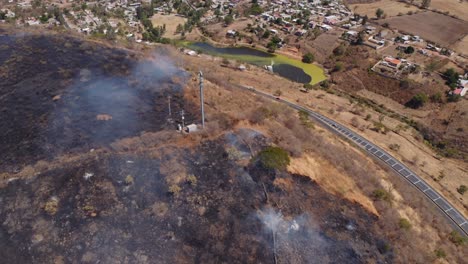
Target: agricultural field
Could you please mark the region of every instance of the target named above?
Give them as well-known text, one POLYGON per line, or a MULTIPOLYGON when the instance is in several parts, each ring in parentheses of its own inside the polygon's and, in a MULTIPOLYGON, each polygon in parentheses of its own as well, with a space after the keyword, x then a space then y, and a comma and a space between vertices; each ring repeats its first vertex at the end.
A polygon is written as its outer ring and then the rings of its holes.
POLYGON ((409 12, 414 12, 420 10, 415 6, 397 1, 389 0, 382 0, 380 1, 365 3, 360 2, 355 4, 349 4, 349 6, 352 11, 361 15, 367 15, 369 18, 376 17, 375 13, 378 8, 382 9, 388 17, 394 17, 400 14, 406 14, 409 12))
POLYGON ((443 12, 449 12, 449 15, 453 15, 457 17, 466 21, 468 21, 468 1, 466 0, 432 0, 431 2, 430 9, 432 9, 443 12))
POLYGON ((433 12, 424 12, 416 14, 389 18, 381 21, 381 23, 388 23, 391 28, 397 29, 402 32, 406 32, 411 34, 418 35, 424 39, 432 41, 444 46, 449 46, 453 45, 464 37, 468 32, 468 24, 464 21, 441 14, 433 12))
POLYGON ((161 26, 166 25, 166 33, 165 31, 164 37, 170 38, 174 38, 176 35, 176 29, 179 24, 183 26, 187 19, 177 15, 173 14, 169 15, 156 14, 151 17, 151 21, 154 27, 155 26, 161 26))

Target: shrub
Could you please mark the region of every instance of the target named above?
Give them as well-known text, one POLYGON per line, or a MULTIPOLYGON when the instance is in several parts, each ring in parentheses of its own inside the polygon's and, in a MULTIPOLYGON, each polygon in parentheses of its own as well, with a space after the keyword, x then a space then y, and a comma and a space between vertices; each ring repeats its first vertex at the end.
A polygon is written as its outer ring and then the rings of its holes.
POLYGON ((400 145, 398 144, 390 144, 389 147, 391 150, 398 151, 400 149, 400 145))
POLYGON ((125 184, 130 185, 134 183, 134 179, 133 176, 129 175, 127 175, 125 179, 125 184))
POLYGON ((379 7, 376 11, 376 15, 378 19, 379 17, 379 19, 384 15, 384 11, 380 8, 379 7))
POLYGON ((195 175, 192 174, 187 177, 187 181, 190 185, 195 186, 197 185, 197 179, 195 175))
POLYGON ((365 118, 366 121, 370 120, 372 117, 372 115, 371 114, 367 114, 365 118))
POLYGON ((456 231, 452 231, 449 236, 449 240, 453 243, 458 246, 460 246, 466 243, 467 242, 467 238, 461 235, 456 231))
POLYGON ((409 54, 415 53, 413 52, 415 51, 414 48, 412 46, 408 46, 405 50, 404 53, 409 54))
POLYGON ((464 195, 464 194, 468 189, 468 187, 464 185, 460 185, 457 189, 457 191, 459 194, 464 195))
POLYGON ((181 188, 176 184, 174 184, 170 186, 169 189, 169 193, 170 193, 175 196, 176 196, 181 192, 181 188))
POLYGON ((339 62, 336 62, 333 70, 335 72, 341 71, 343 68, 343 63, 339 62))
POLYGON ((408 107, 416 109, 421 107, 425 105, 423 104, 426 104, 428 100, 428 96, 426 94, 422 93, 418 93, 409 101, 406 104, 408 107))
POLYGON ((53 197, 48 201, 46 203, 44 207, 44 210, 50 215, 55 215, 57 213, 58 209, 58 199, 53 197))
POLYGON ((439 92, 436 93, 432 95, 431 94, 430 100, 435 103, 441 103, 443 102, 442 98, 442 94, 439 92))
POLYGON ((376 200, 380 200, 390 202, 392 199, 392 195, 387 191, 383 189, 377 189, 372 192, 373 199, 374 198, 376 200))
POLYGON ((399 227, 402 229, 408 230, 411 229, 411 224, 408 219, 404 218, 400 218, 399 223, 399 227))
POLYGON ((283 149, 279 147, 270 146, 261 151, 257 156, 257 158, 264 167, 268 169, 277 169, 281 170, 286 169, 286 168, 290 163, 290 158, 288 153, 283 149))
POLYGON ((305 54, 302 59, 302 62, 307 63, 311 63, 315 60, 315 56, 311 53, 309 52, 305 54))
POLYGON ((447 256, 446 252, 442 249, 438 249, 434 251, 435 254, 437 258, 445 258, 447 256))

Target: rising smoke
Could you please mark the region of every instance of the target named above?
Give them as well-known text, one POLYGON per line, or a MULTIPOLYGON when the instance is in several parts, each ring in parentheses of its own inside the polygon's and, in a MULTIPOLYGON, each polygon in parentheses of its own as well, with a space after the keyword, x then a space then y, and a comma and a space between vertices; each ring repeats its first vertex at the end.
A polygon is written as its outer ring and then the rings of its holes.
POLYGON ((330 245, 326 239, 321 233, 313 219, 310 215, 304 214, 294 217, 285 217, 279 212, 269 207, 257 212, 257 217, 263 225, 263 232, 271 237, 271 249, 275 252, 278 263, 328 263, 330 259, 327 252, 330 245))

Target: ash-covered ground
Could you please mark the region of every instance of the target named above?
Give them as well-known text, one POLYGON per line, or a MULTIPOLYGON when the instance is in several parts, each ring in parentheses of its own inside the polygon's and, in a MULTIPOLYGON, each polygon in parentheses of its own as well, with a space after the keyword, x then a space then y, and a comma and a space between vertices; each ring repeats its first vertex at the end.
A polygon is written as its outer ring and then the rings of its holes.
POLYGON ((215 138, 189 137, 177 134, 166 139, 151 139, 161 134, 152 132, 173 130, 173 125, 167 122, 167 96, 172 95, 174 114, 185 108, 188 121, 196 119, 195 106, 184 100, 183 84, 187 75, 172 65, 170 60, 159 54, 152 59, 138 60, 133 53, 67 37, 27 35, 9 35, 0 32, 0 100, 2 114, 0 118, 0 174, 9 176, 0 187, 0 262, 5 263, 367 263, 392 263, 393 254, 384 237, 379 234, 375 217, 360 206, 328 193, 305 177, 265 169, 251 159, 257 152, 271 144, 268 139, 257 131, 245 129, 230 131, 215 138), (23 178, 10 177, 22 168, 43 161, 41 173, 33 172, 23 178), (56 161, 62 155, 80 157, 56 161))
MULTIPOLYGON (((273 263, 275 250, 278 263, 347 263, 392 262, 392 252, 386 252, 385 243, 374 231, 376 219, 360 206, 328 194, 317 185, 304 177, 267 171, 254 163, 241 168, 235 160, 243 160, 242 155, 233 156, 233 145, 230 140, 219 139, 204 142, 194 149, 168 147, 159 149, 161 156, 157 158, 144 154, 102 154, 82 163, 48 171, 28 181, 17 180, 0 190, 1 207, 0 212, 1 232, 0 256, 9 263, 52 263, 59 260, 67 263, 273 263), (180 190, 171 192, 170 180, 182 171, 191 176, 178 183, 180 190), (175 160, 184 168, 164 168, 165 163, 173 164, 175 160)), ((237 153, 249 154, 237 147, 237 153)))
POLYGON ((104 146, 120 138, 137 135, 143 131, 157 131, 168 127, 168 101, 167 96, 171 96, 172 112, 178 115, 181 109, 185 109, 188 123, 194 118, 191 114, 193 107, 183 100, 183 86, 187 75, 178 69, 161 54, 156 54, 152 57, 138 60, 135 53, 121 49, 114 49, 94 43, 68 37, 19 34, 9 35, 0 35, 0 126, 1 130, 0 159, 0 167, 7 167, 11 170, 41 159, 54 157, 61 154, 104 146))

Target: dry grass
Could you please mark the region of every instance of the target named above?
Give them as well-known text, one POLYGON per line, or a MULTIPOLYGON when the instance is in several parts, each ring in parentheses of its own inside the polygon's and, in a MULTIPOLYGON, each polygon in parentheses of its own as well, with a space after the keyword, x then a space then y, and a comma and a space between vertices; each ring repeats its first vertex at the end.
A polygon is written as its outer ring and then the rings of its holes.
POLYGON ((159 13, 152 16, 151 19, 153 26, 161 26, 166 25, 166 33, 165 31, 164 37, 171 38, 175 38, 175 37, 180 34, 176 34, 176 29, 179 24, 183 26, 187 19, 176 15, 174 14, 166 15, 159 14, 159 13))
POLYGON ((424 39, 435 42, 447 47, 454 44, 468 34, 468 23, 462 20, 457 19, 438 13, 428 11, 408 16, 394 17, 383 20, 380 21, 383 23, 389 23, 391 28, 395 28, 403 32, 407 32, 412 34, 421 36, 424 39))
POLYGON ((351 4, 349 5, 350 9, 356 13, 362 15, 367 15, 369 18, 376 17, 376 10, 379 8, 383 10, 388 17, 393 17, 399 14, 404 14, 406 15, 409 11, 414 12, 420 9, 415 6, 400 2, 392 0, 382 0, 373 3, 351 4))
POLYGON ((431 2, 430 9, 438 10, 439 11, 444 12, 448 12, 450 16, 451 15, 454 15, 459 18, 465 21, 468 21, 468 2, 465 0, 432 0, 431 2))
POLYGON ((363 193, 356 185, 355 181, 350 177, 342 173, 338 172, 336 168, 327 161, 318 157, 315 157, 310 154, 305 154, 300 157, 292 159, 289 167, 288 165, 288 171, 295 174, 306 176, 317 182, 322 187, 326 190, 334 194, 340 195, 349 200, 360 204, 370 212, 376 215, 379 215, 371 199, 363 193))

